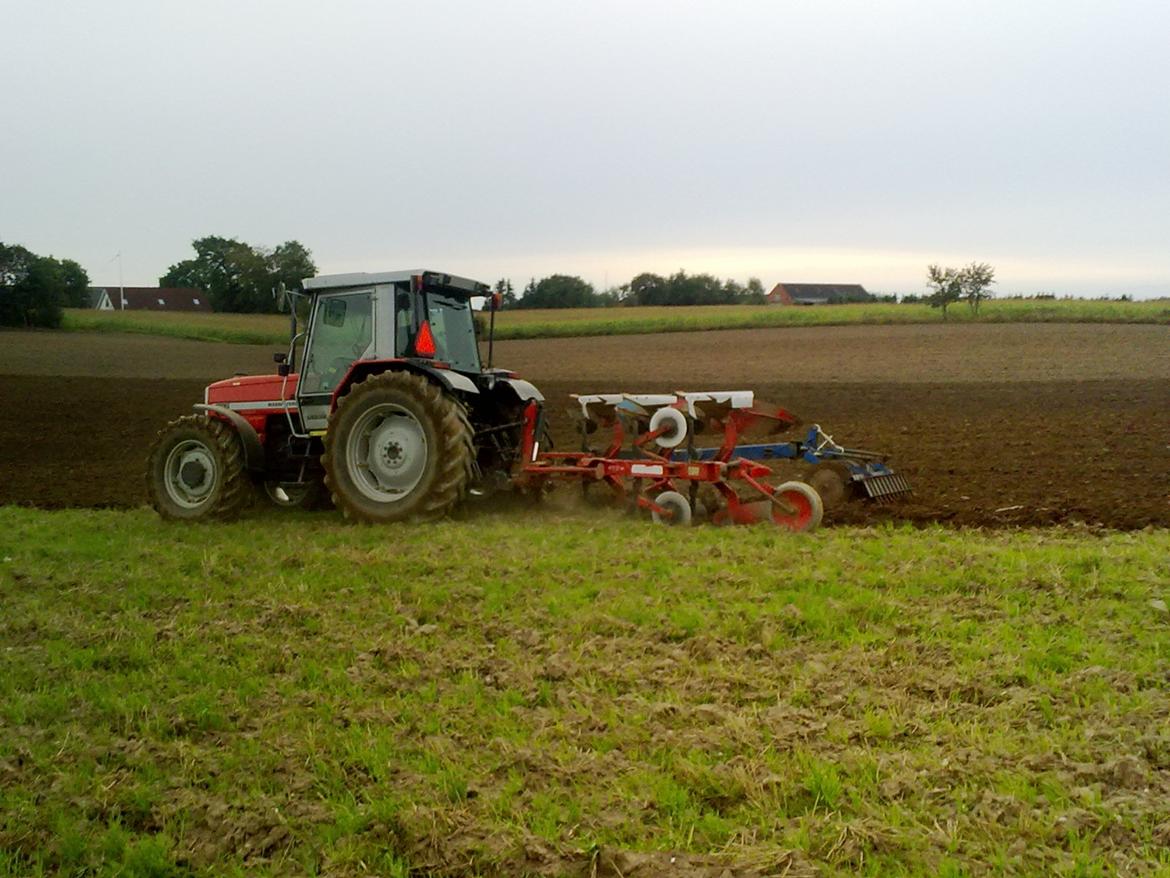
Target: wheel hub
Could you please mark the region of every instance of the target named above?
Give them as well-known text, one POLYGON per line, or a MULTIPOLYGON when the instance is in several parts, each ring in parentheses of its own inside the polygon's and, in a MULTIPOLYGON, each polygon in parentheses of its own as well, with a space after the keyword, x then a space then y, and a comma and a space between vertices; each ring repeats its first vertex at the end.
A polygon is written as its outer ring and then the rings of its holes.
POLYGON ((178 443, 168 454, 165 466, 165 487, 168 494, 175 503, 185 508, 193 509, 205 503, 211 495, 216 481, 216 463, 211 451, 204 443, 192 439, 178 443))
POLYGON ((180 467, 179 476, 182 483, 189 491, 197 491, 206 481, 207 471, 202 461, 192 457, 186 460, 180 467))
POLYGON ((396 441, 390 440, 382 447, 381 452, 385 466, 390 469, 397 469, 402 467, 407 461, 401 445, 396 441))

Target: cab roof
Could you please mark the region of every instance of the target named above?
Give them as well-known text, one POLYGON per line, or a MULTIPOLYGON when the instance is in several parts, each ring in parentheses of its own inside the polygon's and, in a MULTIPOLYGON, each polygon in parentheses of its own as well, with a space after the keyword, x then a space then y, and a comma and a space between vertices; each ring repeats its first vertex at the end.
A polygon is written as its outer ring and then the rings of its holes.
POLYGON ((488 291, 487 285, 474 280, 431 270, 414 269, 410 270, 389 271, 368 273, 360 272, 317 276, 303 280, 303 289, 308 292, 319 292, 335 289, 359 287, 404 282, 409 282, 413 276, 425 275, 427 285, 436 285, 461 291, 469 295, 482 295, 488 291))

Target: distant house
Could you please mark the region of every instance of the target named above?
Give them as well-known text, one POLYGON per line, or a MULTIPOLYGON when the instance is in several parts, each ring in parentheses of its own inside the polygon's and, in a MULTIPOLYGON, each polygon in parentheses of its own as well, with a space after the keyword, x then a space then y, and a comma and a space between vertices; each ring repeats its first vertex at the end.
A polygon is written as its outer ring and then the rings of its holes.
POLYGON ((123 287, 90 287, 89 292, 90 307, 100 310, 196 311, 209 312, 213 310, 206 294, 197 288, 123 287))
POLYGON ((89 308, 106 311, 113 310, 112 301, 105 288, 90 287, 87 290, 89 308))
POLYGON ((766 298, 767 304, 784 305, 819 305, 855 302, 868 302, 873 300, 873 296, 865 290, 861 284, 825 284, 777 283, 766 298))

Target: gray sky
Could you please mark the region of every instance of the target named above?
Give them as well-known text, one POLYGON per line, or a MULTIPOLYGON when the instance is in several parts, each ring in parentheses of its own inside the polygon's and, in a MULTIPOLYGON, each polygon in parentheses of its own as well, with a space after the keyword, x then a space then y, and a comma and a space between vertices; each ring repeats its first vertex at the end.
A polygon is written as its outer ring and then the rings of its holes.
POLYGON ((126 284, 153 284, 170 263, 189 257, 192 238, 216 233, 270 246, 293 237, 310 247, 322 272, 429 266, 486 280, 564 272, 616 285, 642 270, 709 272, 742 280, 859 282, 874 290, 919 290, 927 262, 991 261, 998 268, 1001 292, 1170 294, 1170 3, 1035 0, 1006 2, 663 2, 659 1, 329 2, 0 0, 0 118, 0 240, 82 262, 96 284, 117 283, 116 251, 123 251, 126 284))

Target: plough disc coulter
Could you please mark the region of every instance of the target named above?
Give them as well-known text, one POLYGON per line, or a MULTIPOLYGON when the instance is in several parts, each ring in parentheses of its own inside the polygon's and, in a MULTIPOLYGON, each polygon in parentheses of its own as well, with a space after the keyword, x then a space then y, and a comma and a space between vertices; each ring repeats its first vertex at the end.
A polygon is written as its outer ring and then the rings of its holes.
POLYGON ((889 467, 880 454, 840 446, 816 424, 800 440, 740 443, 749 431, 775 436, 797 428, 799 420, 784 409, 757 410, 751 390, 660 394, 607 394, 575 395, 573 412, 581 437, 581 449, 569 452, 542 448, 538 438, 545 435, 542 407, 534 403, 526 408, 518 483, 539 491, 557 481, 579 482, 584 490, 604 490, 633 510, 647 510, 656 522, 675 525, 691 524, 700 510, 715 524, 748 524, 765 521, 793 531, 810 531, 820 524, 824 510, 823 492, 832 503, 852 496, 883 501, 909 492, 909 483, 889 467), (815 466, 813 480, 820 489, 801 481, 777 481, 776 464, 782 461, 802 461, 815 466), (697 447, 698 435, 714 435, 722 441, 716 446, 697 447), (590 445, 595 434, 609 432, 603 450, 590 445))

